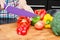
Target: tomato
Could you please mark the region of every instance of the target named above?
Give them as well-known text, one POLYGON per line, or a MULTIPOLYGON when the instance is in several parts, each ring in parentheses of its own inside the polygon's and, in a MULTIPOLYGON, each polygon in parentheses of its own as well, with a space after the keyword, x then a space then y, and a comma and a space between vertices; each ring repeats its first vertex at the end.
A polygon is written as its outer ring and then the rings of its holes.
POLYGON ((44 24, 46 24, 42 21, 38 21, 34 26, 37 30, 42 30, 44 28, 44 24))

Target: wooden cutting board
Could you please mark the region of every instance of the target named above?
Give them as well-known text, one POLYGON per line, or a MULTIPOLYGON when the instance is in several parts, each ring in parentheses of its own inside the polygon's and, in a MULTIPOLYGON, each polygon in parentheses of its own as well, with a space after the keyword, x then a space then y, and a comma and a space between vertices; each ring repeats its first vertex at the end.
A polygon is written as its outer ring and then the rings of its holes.
POLYGON ((53 34, 51 29, 36 30, 33 26, 32 28, 32 25, 28 31, 27 35, 24 36, 20 35, 17 34, 16 31, 17 26, 16 23, 12 23, 10 24, 6 24, 0 25, 0 40, 60 40, 60 36, 56 36, 53 34))

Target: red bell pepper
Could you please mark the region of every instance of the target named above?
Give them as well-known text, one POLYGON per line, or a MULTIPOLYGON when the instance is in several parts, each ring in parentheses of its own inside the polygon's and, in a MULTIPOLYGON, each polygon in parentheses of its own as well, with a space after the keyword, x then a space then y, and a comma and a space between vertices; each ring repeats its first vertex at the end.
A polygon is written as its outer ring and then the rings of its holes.
POLYGON ((28 34, 27 33, 27 32, 29 28, 31 22, 29 18, 24 16, 22 16, 18 18, 17 23, 18 28, 17 29, 17 34, 22 35, 28 34))
POLYGON ((41 19, 42 21, 46 13, 46 10, 45 9, 41 9, 39 10, 34 10, 35 14, 39 15, 41 19))

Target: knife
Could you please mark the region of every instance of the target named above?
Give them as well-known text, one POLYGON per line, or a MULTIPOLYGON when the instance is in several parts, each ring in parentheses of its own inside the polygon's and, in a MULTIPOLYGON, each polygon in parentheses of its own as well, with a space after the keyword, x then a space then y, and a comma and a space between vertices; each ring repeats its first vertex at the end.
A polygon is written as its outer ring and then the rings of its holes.
POLYGON ((32 13, 28 11, 21 9, 15 7, 9 6, 8 7, 5 3, 4 7, 7 12, 15 14, 19 16, 24 16, 29 17, 33 17, 38 16, 34 13, 32 13))

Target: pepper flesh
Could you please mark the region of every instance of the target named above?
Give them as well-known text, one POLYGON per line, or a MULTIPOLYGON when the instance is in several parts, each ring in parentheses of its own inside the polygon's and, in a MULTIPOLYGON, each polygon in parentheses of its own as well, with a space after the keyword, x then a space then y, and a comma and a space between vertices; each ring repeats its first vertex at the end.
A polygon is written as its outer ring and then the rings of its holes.
POLYGON ((51 28, 50 23, 52 22, 53 18, 50 14, 46 14, 44 17, 43 21, 45 22, 45 28, 51 28))

